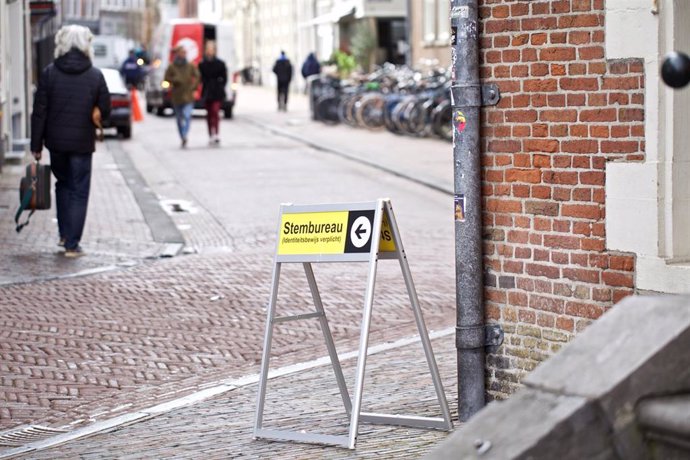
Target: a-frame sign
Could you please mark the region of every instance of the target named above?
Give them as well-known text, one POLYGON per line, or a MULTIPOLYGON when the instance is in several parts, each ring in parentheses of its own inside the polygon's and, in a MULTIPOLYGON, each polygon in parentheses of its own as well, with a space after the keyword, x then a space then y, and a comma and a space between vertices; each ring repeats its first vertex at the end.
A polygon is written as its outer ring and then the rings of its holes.
POLYGON ((381 199, 376 202, 326 205, 282 205, 280 212, 279 238, 275 259, 270 299, 268 308, 255 420, 254 437, 261 438, 333 445, 354 449, 360 423, 385 424, 430 429, 451 430, 453 426, 447 402, 396 221, 389 199, 381 199), (398 259, 442 414, 441 418, 371 413, 361 412, 362 396, 378 259, 398 259), (273 327, 279 323, 316 317, 320 323, 345 409, 350 418, 349 434, 341 436, 263 428, 263 418, 272 341, 273 327), (365 296, 355 380, 354 400, 351 400, 318 289, 311 264, 318 262, 358 262, 369 262, 368 280, 365 296), (291 316, 276 317, 276 304, 282 263, 302 263, 304 268, 315 306, 315 312, 291 316))

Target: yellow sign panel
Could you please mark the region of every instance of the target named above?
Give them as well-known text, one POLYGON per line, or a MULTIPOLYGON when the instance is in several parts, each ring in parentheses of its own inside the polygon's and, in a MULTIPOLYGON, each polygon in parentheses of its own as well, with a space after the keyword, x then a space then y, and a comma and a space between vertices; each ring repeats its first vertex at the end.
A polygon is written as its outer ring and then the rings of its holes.
POLYGON ((349 211, 340 211, 338 212, 322 212, 287 214, 282 215, 278 248, 278 255, 323 254, 344 254, 348 217, 349 211))
MULTIPOLYGON (((355 253, 367 253, 371 251, 371 235, 375 213, 372 209, 364 211, 337 211, 294 213, 282 213, 277 255, 333 255, 355 253)), ((379 252, 395 252, 395 245, 388 221, 384 213, 379 244, 379 252)))

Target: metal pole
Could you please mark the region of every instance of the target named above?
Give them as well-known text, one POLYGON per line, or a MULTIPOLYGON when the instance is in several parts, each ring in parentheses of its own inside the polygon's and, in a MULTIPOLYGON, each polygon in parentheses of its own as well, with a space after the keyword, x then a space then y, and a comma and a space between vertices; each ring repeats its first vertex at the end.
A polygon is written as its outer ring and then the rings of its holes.
POLYGON ((451 0, 452 59, 452 95, 454 138, 455 237, 456 251, 456 299, 457 317, 456 340, 458 368, 458 400, 460 421, 466 421, 485 405, 485 369, 484 329, 481 203, 480 120, 481 92, 479 77, 478 38, 478 11, 477 0, 451 0))

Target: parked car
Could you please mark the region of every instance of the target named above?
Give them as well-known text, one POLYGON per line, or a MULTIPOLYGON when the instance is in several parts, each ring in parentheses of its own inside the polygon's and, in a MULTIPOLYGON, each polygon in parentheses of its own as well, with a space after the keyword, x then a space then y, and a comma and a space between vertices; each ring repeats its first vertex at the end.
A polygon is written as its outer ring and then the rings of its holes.
MULTIPOLYGON (((213 39, 216 43, 217 56, 225 62, 228 73, 228 82, 226 86, 226 99, 222 106, 225 118, 232 118, 236 97, 237 82, 239 74, 236 70, 236 63, 233 28, 231 23, 224 21, 214 23, 201 21, 194 19, 176 19, 160 25, 156 31, 151 48, 152 52, 152 60, 146 83, 146 110, 150 113, 155 111, 157 115, 163 115, 166 108, 172 108, 170 97, 169 83, 163 79, 165 71, 172 61, 172 50, 177 46, 184 46, 187 51, 187 59, 196 65, 202 60, 206 42, 213 39)), ((196 93, 195 109, 203 109, 204 105, 201 99, 201 85, 196 93)))
POLYGON ((103 68, 101 70, 105 78, 111 98, 111 105, 112 109, 109 117, 103 121, 103 128, 114 128, 126 139, 131 138, 132 117, 131 102, 130 94, 118 70, 109 68, 103 68))

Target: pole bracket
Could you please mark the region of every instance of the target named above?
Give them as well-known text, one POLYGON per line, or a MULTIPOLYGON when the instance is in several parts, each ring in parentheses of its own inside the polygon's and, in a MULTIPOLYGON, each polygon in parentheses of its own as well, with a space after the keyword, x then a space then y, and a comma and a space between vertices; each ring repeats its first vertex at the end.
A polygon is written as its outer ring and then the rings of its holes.
POLYGON ((498 85, 492 83, 483 85, 463 84, 456 84, 451 87, 451 99, 453 107, 469 107, 492 106, 498 104, 501 97, 498 85))
POLYGON ((499 324, 485 324, 487 325, 465 326, 460 326, 456 327, 456 347, 458 350, 465 349, 474 349, 483 347, 495 349, 503 343, 504 337, 504 332, 502 328, 499 324))

